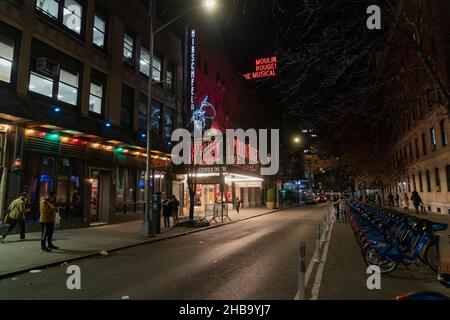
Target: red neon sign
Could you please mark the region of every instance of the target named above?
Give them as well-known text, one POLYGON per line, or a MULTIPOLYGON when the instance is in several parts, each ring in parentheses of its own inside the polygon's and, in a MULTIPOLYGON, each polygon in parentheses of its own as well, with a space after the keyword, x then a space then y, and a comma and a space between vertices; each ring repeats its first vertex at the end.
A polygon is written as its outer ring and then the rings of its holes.
POLYGON ((277 56, 272 56, 274 57, 256 59, 255 64, 255 71, 251 73, 244 74, 244 78, 248 80, 263 78, 273 77, 277 75, 276 70, 277 72, 277 56))

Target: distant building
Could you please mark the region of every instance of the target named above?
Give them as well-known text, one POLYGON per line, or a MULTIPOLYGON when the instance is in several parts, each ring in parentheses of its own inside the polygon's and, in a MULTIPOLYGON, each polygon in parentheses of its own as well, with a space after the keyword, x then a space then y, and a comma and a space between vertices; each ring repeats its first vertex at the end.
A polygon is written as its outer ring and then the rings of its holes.
MULTIPOLYGON (((440 87, 435 80, 440 81, 445 91, 449 93, 449 83, 450 62, 447 49, 450 43, 450 36, 448 32, 450 22, 449 15, 450 4, 444 0, 424 1, 426 5, 422 11, 411 10, 415 15, 414 20, 424 24, 426 30, 420 35, 411 32, 410 36, 397 30, 392 36, 391 41, 393 45, 388 46, 378 55, 376 72, 379 76, 380 83, 384 83, 383 98, 385 102, 391 109, 394 116, 386 121, 392 121, 392 130, 389 134, 390 145, 386 145, 386 171, 391 175, 385 193, 410 193, 415 190, 419 192, 428 210, 438 213, 450 214, 450 156, 449 135, 450 129, 449 112, 440 87), (424 49, 421 53, 412 43, 417 43, 420 39, 424 39, 424 49), (430 63, 428 70, 425 63, 430 63)), ((413 4, 408 2, 408 6, 413 4)))

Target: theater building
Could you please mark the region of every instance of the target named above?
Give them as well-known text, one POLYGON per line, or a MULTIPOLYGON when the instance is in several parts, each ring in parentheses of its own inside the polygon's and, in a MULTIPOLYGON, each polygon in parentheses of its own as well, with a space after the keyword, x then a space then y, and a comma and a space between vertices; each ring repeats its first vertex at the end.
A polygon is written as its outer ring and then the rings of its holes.
MULTIPOLYGON (((246 129, 262 127, 264 102, 252 93, 252 89, 246 81, 242 73, 238 71, 215 38, 194 27, 187 30, 186 36, 189 61, 187 63, 187 107, 186 114, 196 114, 195 118, 203 120, 206 129, 218 129, 225 133, 226 129, 246 129)), ((235 198, 239 198, 243 203, 244 208, 256 207, 264 204, 264 177, 260 176, 260 165, 250 165, 248 161, 246 165, 232 165, 200 166, 197 171, 197 187, 195 199, 195 206, 198 213, 205 211, 205 207, 225 203, 232 210, 235 198)), ((187 178, 186 170, 177 176, 180 183, 179 189, 185 213, 189 211, 189 194, 186 182, 187 178)), ((258 150, 250 150, 248 145, 241 148, 247 160, 252 153, 257 156, 258 150)))
POLYGON ((89 225, 115 222, 142 217, 144 206, 144 177, 146 158, 146 117, 151 116, 153 133, 152 180, 155 191, 171 193, 173 177, 170 158, 170 138, 174 129, 181 126, 183 99, 183 40, 167 30, 156 37, 154 63, 150 67, 148 45, 148 10, 141 1, 81 0, 59 0, 19 1, 5 0, 0 2, 0 140, 1 144, 0 205, 2 212, 19 193, 25 191, 30 194, 27 206, 31 209, 30 224, 39 220, 39 198, 51 191, 56 192, 64 226, 89 225), (153 80, 152 115, 147 115, 147 93, 150 74, 153 80))

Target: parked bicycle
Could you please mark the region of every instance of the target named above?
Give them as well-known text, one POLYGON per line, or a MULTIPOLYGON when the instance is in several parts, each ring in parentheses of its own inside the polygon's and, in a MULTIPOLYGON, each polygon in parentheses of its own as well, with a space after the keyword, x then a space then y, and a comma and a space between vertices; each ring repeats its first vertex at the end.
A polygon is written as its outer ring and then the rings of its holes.
POLYGON ((424 264, 431 268, 434 272, 439 273, 439 236, 435 233, 447 230, 448 225, 435 223, 410 215, 401 214, 396 211, 375 206, 363 205, 364 204, 354 202, 350 206, 348 213, 349 219, 356 238, 361 248, 364 259, 367 265, 374 265, 378 266, 383 274, 387 274, 396 270, 399 264, 403 264, 407 269, 410 264, 424 264))

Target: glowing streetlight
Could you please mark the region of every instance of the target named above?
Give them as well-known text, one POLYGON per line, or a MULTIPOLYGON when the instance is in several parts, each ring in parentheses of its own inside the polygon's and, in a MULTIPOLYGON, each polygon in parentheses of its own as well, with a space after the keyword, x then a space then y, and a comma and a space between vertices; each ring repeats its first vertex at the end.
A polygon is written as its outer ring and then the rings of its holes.
POLYGON ((295 137, 293 140, 295 144, 300 144, 301 142, 301 138, 299 137, 295 137))
POLYGON ((212 10, 214 9, 216 5, 216 1, 214 0, 205 0, 203 4, 205 8, 209 9, 207 10, 212 10))

